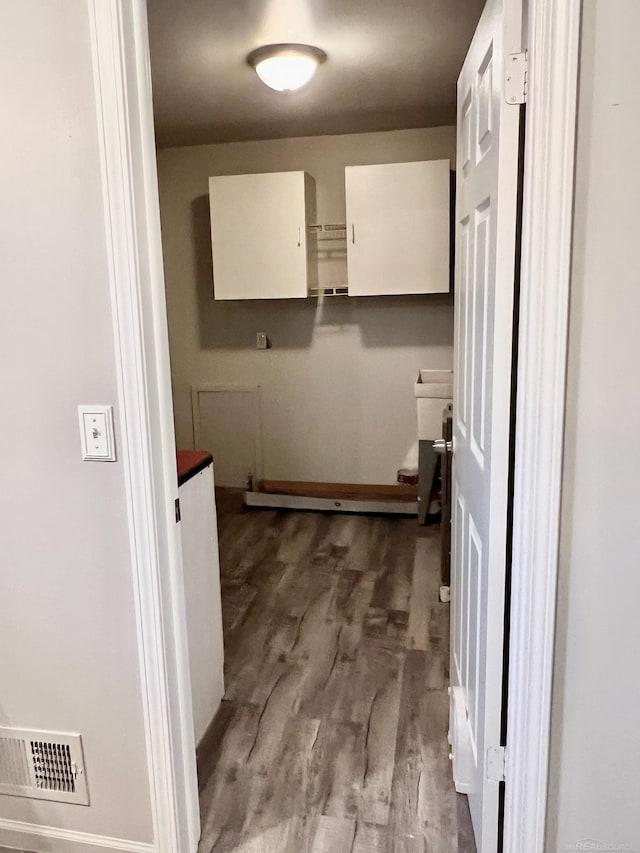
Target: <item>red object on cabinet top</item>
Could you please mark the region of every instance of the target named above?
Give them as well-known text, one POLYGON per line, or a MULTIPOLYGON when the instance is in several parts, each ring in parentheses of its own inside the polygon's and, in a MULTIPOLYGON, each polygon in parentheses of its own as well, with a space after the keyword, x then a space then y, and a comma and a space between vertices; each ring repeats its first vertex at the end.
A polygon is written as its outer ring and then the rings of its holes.
POLYGON ((181 485, 195 475, 212 463, 213 459, 211 454, 205 451, 179 450, 176 454, 177 462, 178 485, 181 485))

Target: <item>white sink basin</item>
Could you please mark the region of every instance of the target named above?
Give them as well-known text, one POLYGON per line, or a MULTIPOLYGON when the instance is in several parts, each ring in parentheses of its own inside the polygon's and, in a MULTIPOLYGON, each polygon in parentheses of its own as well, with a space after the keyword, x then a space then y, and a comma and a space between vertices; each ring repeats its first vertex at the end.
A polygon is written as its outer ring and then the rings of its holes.
POLYGON ((433 441, 442 437, 442 431, 443 411, 448 403, 452 403, 453 391, 453 370, 431 370, 425 369, 420 372, 414 387, 417 407, 418 439, 433 441))
POLYGON ((431 370, 425 369, 420 371, 415 386, 415 396, 419 398, 424 398, 451 399, 453 394, 453 370, 431 370))

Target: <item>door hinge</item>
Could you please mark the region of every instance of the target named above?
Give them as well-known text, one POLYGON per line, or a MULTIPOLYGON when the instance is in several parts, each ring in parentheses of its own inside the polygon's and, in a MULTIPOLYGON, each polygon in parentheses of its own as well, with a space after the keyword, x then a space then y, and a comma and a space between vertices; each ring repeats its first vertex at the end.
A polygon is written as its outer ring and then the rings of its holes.
POLYGON ((528 55, 525 50, 524 52, 511 54, 505 58, 505 68, 504 91, 506 102, 510 104, 523 104, 527 102, 528 80, 528 55))
POLYGON ((181 520, 181 514, 180 501, 178 497, 176 500, 175 498, 175 520, 178 524, 181 520))
POLYGON ((506 748, 502 746, 491 747, 487 750, 486 765, 486 776, 489 781, 498 782, 504 781, 506 776, 506 748))

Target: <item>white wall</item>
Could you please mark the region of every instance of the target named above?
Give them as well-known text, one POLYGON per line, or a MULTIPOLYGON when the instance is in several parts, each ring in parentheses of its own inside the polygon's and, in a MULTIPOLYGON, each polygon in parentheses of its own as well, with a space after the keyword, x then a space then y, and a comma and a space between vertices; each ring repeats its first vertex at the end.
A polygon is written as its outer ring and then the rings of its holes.
MULTIPOLYGON (((201 384, 260 384, 265 478, 363 483, 393 483, 397 470, 416 449, 416 417, 413 384, 420 367, 451 368, 453 311, 450 298, 442 296, 313 300, 214 303, 208 204, 209 175, 304 169, 316 179, 319 222, 344 222, 344 165, 445 158, 455 161, 455 127, 441 127, 397 132, 287 139, 162 149, 158 153, 162 224, 177 437, 178 447, 192 447, 190 386, 201 384), (274 345, 268 351, 255 351, 255 332, 266 331, 274 345)), ((321 263, 321 285, 345 282, 346 262, 321 263)))
MULTIPOLYGON (((0 278, 3 296, 0 317, 0 359, 3 369, 1 416, 2 466, 0 501, 0 725, 82 733, 91 803, 90 807, 0 796, 0 817, 113 837, 151 841, 151 822, 126 507, 122 463, 82 463, 76 409, 78 403, 116 403, 113 338, 106 255, 87 6, 86 0, 23 0, 3 7, 0 35, 0 78, 8 83, 2 87, 2 131, 0 135, 0 278)), ((16 840, 0 827, 0 845, 16 840)), ((39 849, 51 849, 45 840, 39 849)))
POLYGON ((640 531, 638 489, 640 478, 640 337, 640 270, 635 212, 640 200, 640 172, 637 163, 640 146, 640 89, 637 78, 637 35, 640 30, 640 4, 635 0, 584 0, 581 66, 566 437, 559 597, 547 846, 549 852, 581 849, 640 850, 640 669, 637 658, 640 647, 640 531), (582 839, 601 841, 602 847, 575 846, 582 839))

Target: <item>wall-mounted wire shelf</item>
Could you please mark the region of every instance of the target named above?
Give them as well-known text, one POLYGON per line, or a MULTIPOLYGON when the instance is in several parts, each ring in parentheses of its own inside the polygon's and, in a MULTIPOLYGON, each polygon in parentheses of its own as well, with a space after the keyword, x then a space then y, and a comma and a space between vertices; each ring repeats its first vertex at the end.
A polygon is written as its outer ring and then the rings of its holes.
POLYGON ((310 234, 315 236, 318 242, 346 241, 347 225, 340 223, 328 223, 326 224, 312 224, 307 227, 310 234))
POLYGON ((341 285, 339 286, 321 287, 310 289, 310 295, 315 296, 331 297, 342 296, 348 296, 348 285, 341 285))

